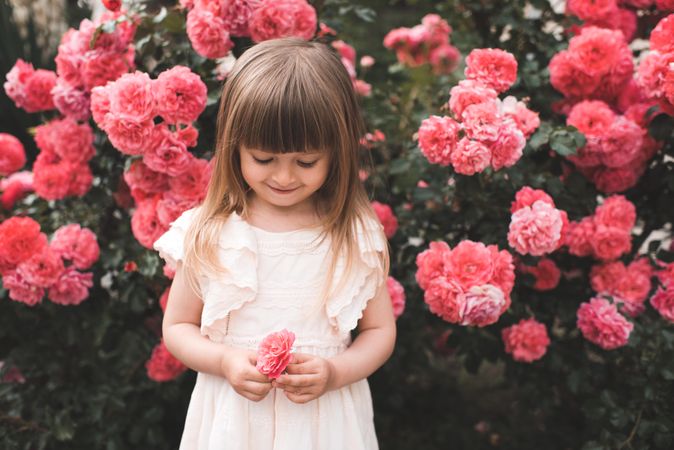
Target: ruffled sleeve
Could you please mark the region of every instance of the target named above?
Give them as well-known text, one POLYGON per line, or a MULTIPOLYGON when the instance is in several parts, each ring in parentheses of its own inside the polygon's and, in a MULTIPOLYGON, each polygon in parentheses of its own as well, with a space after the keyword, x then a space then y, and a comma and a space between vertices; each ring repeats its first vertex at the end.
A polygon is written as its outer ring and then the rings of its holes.
MULTIPOLYGON (((215 273, 204 273, 199 275, 199 283, 204 304, 201 317, 201 334, 217 342, 221 342, 227 332, 228 317, 231 311, 241 308, 246 303, 254 300, 258 292, 257 269, 257 242, 253 231, 247 223, 236 214, 232 214, 223 226, 217 245, 218 262, 223 271, 215 273)), ((154 244, 154 249, 166 260, 170 267, 175 268, 177 261, 184 260, 184 249, 183 245, 185 233, 192 219, 195 209, 184 212, 154 244)))
POLYGON ((232 214, 223 227, 218 245, 219 263, 226 270, 208 277, 202 285, 204 307, 202 312, 201 333, 216 342, 221 342, 227 332, 228 317, 231 312, 242 307, 246 303, 255 300, 258 290, 257 265, 257 242, 254 232, 247 223, 236 214, 232 214))
POLYGON ((166 262, 171 269, 176 270, 177 262, 184 260, 184 237, 188 227, 194 215, 196 208, 192 208, 184 212, 170 225, 169 229, 154 242, 153 247, 166 262))
POLYGON ((368 301, 374 297, 384 282, 384 270, 382 266, 380 257, 387 245, 382 226, 377 220, 368 217, 364 221, 364 225, 358 224, 356 234, 359 252, 352 263, 350 273, 344 273, 346 266, 346 259, 343 255, 338 261, 332 285, 333 291, 326 304, 326 311, 331 324, 335 328, 341 333, 348 333, 356 327, 358 321, 362 316, 368 301), (335 287, 340 289, 334 291, 335 287))

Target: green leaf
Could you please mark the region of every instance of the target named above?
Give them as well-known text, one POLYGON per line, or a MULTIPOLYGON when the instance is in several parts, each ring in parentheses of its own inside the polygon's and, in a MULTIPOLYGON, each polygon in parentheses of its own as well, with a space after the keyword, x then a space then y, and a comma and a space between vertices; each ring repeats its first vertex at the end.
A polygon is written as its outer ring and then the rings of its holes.
POLYGON ((653 119, 649 125, 649 134, 654 138, 662 141, 666 140, 671 137, 674 129, 674 118, 666 114, 659 114, 653 119))
POLYGON ((573 127, 565 127, 567 128, 554 130, 550 136, 550 147, 556 152, 562 156, 568 156, 576 154, 576 150, 584 145, 585 145, 585 139, 583 135, 575 130, 573 127))

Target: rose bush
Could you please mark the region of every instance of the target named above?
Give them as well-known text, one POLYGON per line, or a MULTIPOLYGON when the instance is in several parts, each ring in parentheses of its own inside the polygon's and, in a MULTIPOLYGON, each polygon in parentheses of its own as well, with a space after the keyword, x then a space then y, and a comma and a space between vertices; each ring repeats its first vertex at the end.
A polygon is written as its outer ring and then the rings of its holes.
POLYGON ((344 1, 266 0, 181 1, 177 3, 105 1, 105 15, 71 23, 49 68, 19 56, 5 68, 4 94, 14 114, 30 113, 32 131, 3 129, 0 160, 0 297, 0 381, 0 439, 10 448, 168 448, 177 446, 194 375, 167 352, 160 335, 171 272, 149 248, 178 215, 201 201, 210 178, 215 119, 221 84, 233 59, 254 42, 283 35, 320 39, 335 48, 361 97, 368 131, 361 140, 364 165, 361 174, 391 245, 391 276, 387 282, 398 324, 397 349, 390 361, 370 379, 380 446, 387 449, 430 448, 670 448, 674 442, 671 398, 674 393, 674 255, 671 247, 674 199, 672 61, 673 5, 666 0, 568 1, 564 12, 543 1, 432 2, 344 1))

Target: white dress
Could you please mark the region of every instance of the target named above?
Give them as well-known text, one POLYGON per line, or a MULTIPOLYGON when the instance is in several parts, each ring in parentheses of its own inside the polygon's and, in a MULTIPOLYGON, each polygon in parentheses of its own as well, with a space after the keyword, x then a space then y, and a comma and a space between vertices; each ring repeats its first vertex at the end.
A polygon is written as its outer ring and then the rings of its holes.
MULTIPOLYGON (((344 351, 351 342, 350 331, 355 328, 364 308, 384 281, 377 253, 383 251, 386 243, 382 238, 381 225, 374 219, 367 220, 365 228, 359 227, 357 234, 360 253, 340 288, 323 306, 319 298, 330 258, 329 239, 316 246, 320 228, 283 232, 270 232, 252 226, 234 213, 224 226, 219 243, 220 262, 229 272, 214 279, 201 279, 201 287, 204 304, 201 320, 201 333, 214 342, 255 350, 265 335, 285 328, 297 334, 293 351, 329 357, 344 351)), ((371 395, 367 381, 363 380, 338 390, 328 392, 319 398, 304 404, 292 403, 281 390, 273 389, 261 402, 252 402, 236 393, 225 378, 199 372, 189 405, 180 450, 370 450, 378 448, 374 427, 371 395)), ((171 266, 183 258, 183 237, 194 210, 189 210, 176 220, 168 231, 155 242, 154 247, 171 266)), ((339 260, 334 280, 344 275, 345 260, 339 260)))

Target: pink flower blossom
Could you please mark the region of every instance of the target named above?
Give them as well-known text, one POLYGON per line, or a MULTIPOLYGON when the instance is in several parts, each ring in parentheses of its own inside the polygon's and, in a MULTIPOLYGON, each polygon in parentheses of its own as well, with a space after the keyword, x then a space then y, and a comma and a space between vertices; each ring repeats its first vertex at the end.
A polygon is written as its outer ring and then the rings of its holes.
POLYGON ((620 115, 611 125, 601 140, 601 148, 600 159, 603 164, 612 168, 617 168, 625 166, 635 161, 639 156, 646 130, 627 118, 620 115))
POLYGON ((143 163, 153 170, 159 172, 165 173, 170 176, 176 176, 180 175, 189 169, 194 158, 191 153, 187 151, 185 143, 179 139, 175 134, 170 131, 166 125, 163 124, 155 127, 151 140, 147 143, 147 150, 143 156, 143 163))
POLYGON ((540 124, 539 114, 527 108, 525 104, 512 96, 507 96, 501 103, 501 109, 503 114, 513 120, 517 128, 523 135, 526 138, 530 137, 540 124))
POLYGON ((155 87, 153 82, 147 73, 137 71, 133 73, 127 73, 123 75, 113 83, 111 83, 106 86, 109 103, 109 110, 115 115, 138 122, 152 120, 155 115, 155 87))
POLYGON ((450 164, 451 160, 451 156, 457 144, 460 125, 450 117, 431 116, 423 121, 418 131, 419 147, 426 158, 432 163, 446 166, 450 164))
POLYGON ((621 195, 613 195, 604 200, 604 202, 595 209, 595 223, 619 228, 629 233, 635 225, 636 219, 636 209, 634 204, 621 195))
POLYGON ((146 248, 152 249, 152 245, 169 227, 162 225, 157 216, 157 207, 158 197, 140 202, 133 213, 131 220, 131 227, 134 237, 146 248))
POLYGON ((462 325, 468 325, 482 327, 495 323, 507 307, 507 305, 503 291, 497 287, 489 284, 478 286, 474 286, 458 296, 458 302, 461 306, 460 312, 462 325))
POLYGON ((508 237, 508 243, 521 254, 529 254, 537 256, 552 252, 559 246, 563 224, 561 212, 544 201, 537 201, 530 207, 523 207, 512 214, 508 237))
POLYGON ((538 189, 534 189, 528 186, 524 186, 515 194, 515 200, 511 204, 511 214, 524 207, 530 207, 537 201, 542 201, 554 207, 555 205, 553 200, 545 191, 538 189))
POLYGON ((628 167, 630 166, 616 168, 602 167, 592 173, 591 179, 595 184, 598 190, 608 194, 622 192, 634 186, 645 170, 645 166, 641 165, 634 167, 628 167))
POLYGON ((631 248, 631 234, 620 228, 598 224, 596 227, 591 243, 593 250, 594 256, 599 259, 608 261, 619 257, 623 254, 629 252, 631 248))
POLYGON ((376 201, 373 201, 371 204, 381 224, 383 225, 385 234, 388 239, 392 238, 395 234, 397 230, 398 226, 398 222, 390 206, 376 201))
POLYGON ((561 272, 553 260, 547 258, 543 258, 538 261, 537 265, 532 267, 526 266, 521 267, 522 272, 533 275, 535 279, 534 289, 540 291, 547 291, 555 289, 559 283, 561 276, 561 272))
POLYGON ((435 74, 449 74, 457 68, 460 57, 460 53, 458 49, 452 45, 448 44, 441 44, 430 51, 429 58, 429 62, 435 74))
POLYGON ((664 54, 674 52, 674 15, 671 14, 661 19, 651 32, 649 40, 650 44, 650 50, 659 52, 664 54))
POLYGON ((466 58, 466 65, 465 74, 466 78, 474 80, 486 87, 491 88, 500 93, 506 91, 516 81, 517 75, 517 61, 511 53, 498 49, 484 48, 486 49, 474 49, 466 58))
POLYGON ((304 0, 265 0, 258 8, 253 11, 249 24, 249 31, 254 42, 260 42, 271 39, 289 36, 293 36, 308 40, 314 36, 317 26, 316 10, 304 0))
POLYGON ((7 176, 21 169, 26 164, 26 157, 24 148, 21 142, 15 136, 5 133, 0 133, 0 176, 7 176))
POLYGON ((565 242, 569 247, 569 252, 570 254, 582 257, 591 255, 593 252, 593 248, 591 244, 595 231, 595 226, 593 217, 587 217, 578 222, 571 222, 569 225, 569 230, 565 237, 565 242))
POLYGON ((92 273, 82 273, 77 271, 74 267, 70 266, 63 271, 61 275, 55 283, 49 287, 48 294, 48 298, 55 303, 63 305, 77 305, 89 297, 89 290, 93 285, 93 277, 92 273))
POLYGON ((489 164, 492 156, 489 148, 480 142, 464 137, 458 143, 451 155, 451 162, 454 169, 457 173, 465 175, 471 175, 482 172, 489 164))
POLYGON ((504 342, 506 353, 512 354, 514 360, 522 362, 526 362, 530 363, 543 357, 547 351, 550 341, 545 325, 537 321, 533 317, 529 319, 523 319, 518 323, 502 330, 502 338, 504 342))
POLYGON ((26 260, 20 263, 17 267, 17 273, 29 284, 39 287, 47 288, 54 284, 59 278, 64 270, 63 262, 59 255, 49 248, 45 248, 40 252, 36 253, 26 260))
POLYGON ((581 304, 577 312, 577 325, 584 337, 590 341, 606 350, 611 350, 626 345, 630 334, 633 328, 633 324, 627 321, 618 311, 615 305, 610 303, 604 298, 595 297, 588 302, 581 304))
POLYGON ((389 295, 391 299, 394 316, 397 319, 404 312, 405 306, 405 294, 404 287, 393 277, 389 276, 387 279, 387 288, 389 295))
POLYGON ((437 276, 429 281, 424 293, 424 301, 429 307, 430 311, 450 323, 460 323, 462 316, 462 308, 459 302, 459 296, 463 294, 463 291, 457 283, 444 276, 437 276))
POLYGON ((494 263, 494 271, 490 283, 500 288, 506 297, 506 302, 509 307, 510 300, 509 296, 514 286, 515 280, 515 270, 512 255, 506 250, 499 251, 497 246, 491 244, 488 248, 492 254, 492 258, 494 263))
POLYGON ((190 123, 196 120, 203 111, 206 105, 207 93, 206 86, 199 76, 191 71, 188 67, 176 66, 159 74, 156 83, 156 95, 157 113, 169 123, 190 123))
POLYGON ((488 103, 496 101, 498 94, 495 90, 481 85, 476 80, 462 80, 450 90, 449 108, 458 119, 463 119, 463 114, 467 107, 475 104, 488 103))
POLYGON ((58 78, 55 86, 51 91, 55 107, 65 116, 78 121, 86 121, 90 115, 90 93, 82 87, 76 87, 71 85, 62 78, 58 78))
POLYGON ((617 13, 618 8, 616 0, 596 0, 592 1, 586 0, 569 0, 567 4, 568 13, 575 15, 583 20, 600 20, 605 19, 617 13))
POLYGON ((504 167, 512 167, 521 157, 526 144, 526 140, 523 133, 512 120, 505 120, 500 123, 497 139, 489 144, 489 148, 492 154, 491 165, 494 170, 499 170, 504 167))
POLYGON ((47 238, 45 234, 40 232, 40 224, 29 217, 24 217, 14 216, 0 223, 0 273, 13 269, 19 264, 31 258, 34 254, 41 253, 47 246, 47 238))
POLYGON ((446 270, 449 275, 453 277, 465 291, 473 286, 485 285, 490 281, 494 273, 494 263, 491 252, 484 244, 467 240, 461 242, 450 252, 446 262, 446 270))
POLYGON ((585 100, 575 104, 569 113, 567 119, 567 125, 575 126, 581 133, 591 136, 600 136, 605 134, 616 118, 616 114, 605 102, 598 100, 585 100))
POLYGON ((31 64, 19 59, 7 74, 4 86, 5 91, 8 97, 13 100, 16 106, 25 110, 26 112, 31 113, 54 109, 54 104, 52 98, 51 91, 56 84, 57 78, 56 73, 41 69, 35 70, 31 64))
POLYGON ((271 379, 276 379, 283 373, 290 361, 291 357, 292 346, 295 340, 295 334, 285 329, 269 334, 261 341, 257 351, 257 360, 256 367, 262 374, 266 375, 271 379))
POLYGON ((659 288, 650 300, 651 305, 659 312, 662 317, 671 322, 674 322, 674 287, 670 286, 665 289, 659 288))
MULTIPOLYGON (((192 158, 190 163, 183 173, 177 176, 168 178, 170 190, 172 194, 181 199, 192 200, 197 202, 201 201, 205 197, 213 166, 209 161, 198 158, 192 158)), ((161 187, 161 184, 156 187, 161 187)))
POLYGON ((468 138, 484 141, 493 141, 498 137, 499 129, 502 119, 499 110, 499 105, 497 101, 489 101, 481 103, 467 106, 462 115, 463 120, 462 124, 468 138))
POLYGON ((55 154, 57 157, 70 163, 77 164, 89 161, 94 156, 95 152, 93 144, 94 138, 93 131, 88 123, 78 124, 73 118, 65 117, 67 118, 53 120, 36 128, 35 140, 38 146, 43 152, 55 154))
MULTIPOLYGON (((169 177, 164 173, 154 171, 151 169, 140 160, 134 160, 122 177, 131 189, 132 194, 136 200, 147 197, 150 194, 161 193, 169 189, 169 177), (138 199, 136 195, 138 191, 142 191, 142 194, 138 199)), ((179 177, 172 180, 179 179, 179 177)))
POLYGON ((105 115, 105 130, 112 145, 121 152, 128 155, 140 155, 144 153, 153 134, 155 126, 151 120, 139 121, 111 113, 105 115))
POLYGON ((447 260, 451 250, 447 243, 443 242, 431 242, 428 249, 418 254, 416 258, 417 271, 415 277, 417 282, 422 289, 426 290, 431 280, 441 276, 445 273, 447 260))
POLYGON ((19 172, 15 172, 7 178, 0 180, 0 190, 2 193, 0 196, 0 204, 7 210, 12 209, 15 203, 25 196, 28 192, 33 192, 33 173, 28 171, 23 171, 19 172))
POLYGON ((44 288, 32 284, 28 282, 17 271, 13 270, 4 273, 2 279, 3 287, 9 291, 9 298, 15 301, 21 302, 29 306, 34 306, 42 301, 45 292, 44 288))
POLYGON ((153 350, 150 358, 146 363, 147 376, 154 381, 160 382, 171 381, 187 370, 187 367, 184 365, 171 354, 166 347, 163 339, 153 350))
POLYGON ((187 23, 186 27, 188 37, 195 51, 203 57, 212 59, 224 57, 232 49, 233 45, 223 19, 210 11, 200 8, 195 8, 187 13, 187 23))
POLYGON ((76 268, 83 270, 90 268, 99 258, 100 252, 95 233, 87 228, 82 228, 77 224, 70 224, 61 227, 56 231, 50 245, 51 249, 64 259, 71 261, 76 268))

